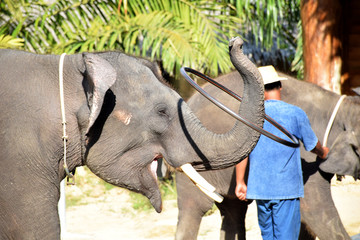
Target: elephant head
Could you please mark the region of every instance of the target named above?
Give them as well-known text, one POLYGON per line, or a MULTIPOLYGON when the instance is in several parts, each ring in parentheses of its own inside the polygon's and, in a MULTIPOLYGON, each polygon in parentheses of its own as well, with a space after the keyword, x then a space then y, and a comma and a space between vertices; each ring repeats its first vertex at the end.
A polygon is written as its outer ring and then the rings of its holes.
MULTIPOLYGON (((246 157, 255 146, 260 134, 241 123, 237 123, 230 131, 224 134, 217 134, 206 129, 201 123, 177 92, 162 81, 160 72, 156 66, 145 60, 132 57, 119 53, 99 53, 95 54, 83 54, 84 63, 83 70, 86 74, 83 84, 88 100, 79 109, 76 114, 83 142, 83 161, 93 173, 111 184, 129 189, 143 194, 149 198, 156 211, 161 212, 161 196, 157 185, 156 168, 157 159, 165 158, 168 163, 176 168, 188 163, 201 170, 226 168, 237 163, 246 157)), ((237 38, 230 41, 230 57, 233 64, 242 76, 244 83, 243 100, 238 113, 257 125, 262 126, 264 113, 263 100, 263 86, 260 74, 257 69, 242 52, 242 40, 237 38)))
MULTIPOLYGON (((330 120, 333 114, 336 113, 333 124, 328 133, 328 142, 327 146, 331 148, 326 161, 319 161, 319 168, 323 171, 328 173, 353 176, 356 180, 360 175, 360 119, 360 96, 347 96, 340 102, 341 96, 333 92, 324 89, 317 85, 302 81, 298 81, 290 76, 283 74, 279 74, 288 78, 288 81, 283 81, 282 99, 287 102, 301 107, 307 114, 311 123, 313 130, 322 142, 330 120), (339 104, 338 112, 334 112, 337 104, 339 104)), ((310 154, 306 159, 307 162, 315 160, 310 154)), ((302 151, 301 156, 307 154, 306 151, 302 151)))
POLYGON ((320 162, 319 167, 322 171, 343 176, 347 175, 352 176, 356 179, 360 179, 360 142, 359 144, 360 137, 357 133, 360 131, 356 131, 348 127, 344 127, 344 131, 339 134, 336 138, 330 149, 332 150, 328 153, 328 158, 324 161, 320 162))
POLYGON ((341 116, 340 121, 343 126, 342 131, 338 133, 331 147, 327 160, 320 163, 319 167, 322 171, 326 172, 345 176, 346 175, 353 176, 354 179, 360 179, 360 129, 359 118, 360 110, 359 112, 360 100, 360 87, 356 87, 358 88, 351 89, 358 95, 354 96, 348 96, 344 99, 346 106, 340 106, 340 111, 341 116))

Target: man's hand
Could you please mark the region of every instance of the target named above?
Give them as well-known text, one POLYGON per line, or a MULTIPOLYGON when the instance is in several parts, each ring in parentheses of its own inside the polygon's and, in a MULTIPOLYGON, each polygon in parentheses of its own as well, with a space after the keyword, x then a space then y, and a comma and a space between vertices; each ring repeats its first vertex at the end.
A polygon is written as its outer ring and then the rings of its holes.
POLYGON ((321 145, 321 144, 318 140, 317 144, 313 150, 310 151, 314 153, 318 156, 318 157, 322 159, 326 159, 329 152, 329 148, 321 145))
POLYGON ((247 170, 248 158, 246 158, 236 165, 236 183, 235 194, 239 200, 246 201, 246 196, 247 190, 246 179, 245 174, 246 176, 247 170))
POLYGON ((323 155, 318 157, 322 158, 320 159, 326 159, 329 152, 329 148, 328 147, 322 146, 323 150, 323 155))
POLYGON ((246 197, 247 187, 245 183, 238 183, 236 186, 235 190, 235 194, 239 200, 246 201, 247 201, 246 197))

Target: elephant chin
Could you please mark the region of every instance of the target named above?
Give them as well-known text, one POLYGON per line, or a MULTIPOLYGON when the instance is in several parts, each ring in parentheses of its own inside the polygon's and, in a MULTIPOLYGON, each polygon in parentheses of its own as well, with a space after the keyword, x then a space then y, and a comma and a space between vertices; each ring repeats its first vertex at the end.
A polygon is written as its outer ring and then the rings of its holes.
POLYGON ((162 201, 160 191, 158 191, 158 193, 151 195, 153 196, 148 197, 152 205, 156 211, 156 212, 160 213, 162 210, 162 201))
POLYGON ((143 190, 143 194, 150 200, 150 202, 156 211, 156 212, 160 213, 162 210, 162 200, 160 190, 158 186, 156 170, 157 170, 157 164, 158 166, 157 158, 155 158, 150 165, 146 168, 145 167, 145 172, 142 173, 144 174, 140 174, 142 186, 144 191, 143 190))

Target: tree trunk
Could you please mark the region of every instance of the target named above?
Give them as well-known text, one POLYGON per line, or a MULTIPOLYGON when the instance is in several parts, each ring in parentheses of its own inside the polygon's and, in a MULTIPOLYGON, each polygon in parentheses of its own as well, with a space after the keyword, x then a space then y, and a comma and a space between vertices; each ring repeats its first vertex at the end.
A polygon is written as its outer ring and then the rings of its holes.
POLYGON ((341 16, 342 10, 340 0, 301 0, 301 16, 303 32, 303 45, 304 67, 304 80, 310 82, 314 83, 324 88, 335 92, 340 93, 341 89, 341 71, 343 62, 341 56, 342 49, 341 38, 341 16))

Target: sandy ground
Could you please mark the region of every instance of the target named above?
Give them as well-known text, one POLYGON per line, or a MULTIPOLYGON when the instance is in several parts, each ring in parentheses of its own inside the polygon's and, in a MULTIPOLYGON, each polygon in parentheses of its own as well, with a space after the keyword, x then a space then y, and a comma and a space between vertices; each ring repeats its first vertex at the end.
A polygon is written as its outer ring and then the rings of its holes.
MULTIPOLYGON (((66 227, 62 239, 65 240, 127 240, 144 240, 148 239, 167 240, 173 240, 176 228, 178 211, 176 205, 176 200, 170 200, 164 201, 163 212, 159 214, 152 210, 145 212, 137 212, 133 210, 129 202, 129 197, 125 190, 117 188, 111 190, 105 196, 100 196, 95 199, 89 199, 89 204, 78 206, 68 207, 66 211, 66 227)), ((332 181, 332 192, 333 198, 342 220, 346 229, 351 236, 360 233, 360 181, 353 181, 350 177, 341 182, 332 181)), ((198 238, 200 240, 205 240, 219 239, 220 231, 220 215, 218 211, 203 218, 198 238)), ((247 239, 252 240, 256 240, 261 239, 259 228, 257 224, 256 207, 253 202, 249 207, 246 221, 247 239)))

